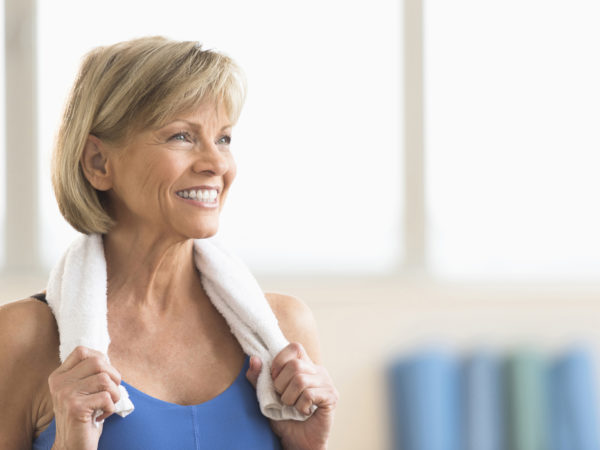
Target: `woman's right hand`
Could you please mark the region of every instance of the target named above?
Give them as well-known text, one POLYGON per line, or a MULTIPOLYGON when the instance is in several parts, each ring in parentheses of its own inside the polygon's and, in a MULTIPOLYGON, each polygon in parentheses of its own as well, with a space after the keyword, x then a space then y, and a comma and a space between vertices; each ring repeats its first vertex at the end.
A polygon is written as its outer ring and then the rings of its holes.
POLYGON ((120 375, 103 354, 83 346, 78 346, 54 372, 49 377, 48 381, 54 409, 56 428, 56 436, 53 450, 96 450, 102 430, 102 424, 93 424, 94 420, 100 422, 114 413, 115 409, 114 405, 120 398, 118 387, 121 381, 120 375), (94 414, 96 410, 103 410, 102 414, 95 419, 94 414))

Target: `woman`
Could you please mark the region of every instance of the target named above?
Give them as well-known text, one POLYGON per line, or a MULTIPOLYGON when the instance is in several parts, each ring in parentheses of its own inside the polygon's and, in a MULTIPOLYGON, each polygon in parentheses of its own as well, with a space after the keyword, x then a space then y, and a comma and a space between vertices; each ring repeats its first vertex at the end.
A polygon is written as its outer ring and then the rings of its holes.
POLYGON ((193 240, 211 237, 217 232, 219 215, 237 170, 230 151, 231 132, 244 100, 244 84, 238 68, 227 56, 203 50, 194 42, 175 42, 160 38, 144 38, 96 49, 85 58, 67 105, 53 156, 53 182, 60 209, 69 223, 84 234, 101 233, 107 272, 107 323, 111 340, 107 356, 80 345, 61 363, 58 356, 59 336, 54 316, 41 296, 8 304, 0 312, 0 448, 29 448, 82 449, 111 448, 206 448, 326 448, 338 395, 325 369, 318 365, 319 353, 314 321, 308 307, 294 298, 276 294, 265 294, 285 336, 291 342, 272 361, 271 377, 282 402, 305 414, 317 409, 306 421, 269 421, 260 414, 255 395, 249 404, 248 389, 252 393, 263 361, 251 355, 246 355, 203 289, 193 259, 193 240), (118 385, 125 379, 137 410, 124 420, 111 413, 120 396, 118 385), (107 419, 99 428, 92 422, 107 419), (190 422, 172 417, 191 417, 190 422))

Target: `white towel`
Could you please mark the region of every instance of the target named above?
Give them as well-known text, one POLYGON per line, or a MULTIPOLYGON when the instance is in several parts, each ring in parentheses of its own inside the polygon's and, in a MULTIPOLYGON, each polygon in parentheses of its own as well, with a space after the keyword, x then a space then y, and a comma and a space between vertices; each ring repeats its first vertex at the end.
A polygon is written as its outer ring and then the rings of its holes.
MULTIPOLYGON (((223 316, 246 354, 259 356, 263 363, 257 384, 257 395, 261 411, 266 417, 276 420, 304 420, 308 417, 291 406, 284 405, 274 388, 270 373, 271 363, 274 357, 288 344, 266 299, 256 280, 244 264, 215 239, 194 240, 195 260, 204 289, 214 305, 223 316)), ((101 235, 80 235, 71 245, 51 272, 47 290, 47 300, 56 318, 60 339, 60 360, 64 361, 77 346, 82 345, 107 354, 110 341, 107 322, 107 275, 103 244, 101 235)), ((133 405, 124 386, 119 385, 121 399, 115 404, 116 412, 123 417, 133 411, 133 405)))

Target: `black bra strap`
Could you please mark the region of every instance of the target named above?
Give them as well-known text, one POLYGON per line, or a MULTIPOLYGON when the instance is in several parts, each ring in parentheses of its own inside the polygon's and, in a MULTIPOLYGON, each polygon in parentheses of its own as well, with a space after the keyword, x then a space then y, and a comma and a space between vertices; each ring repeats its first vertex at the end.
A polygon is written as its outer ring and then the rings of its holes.
POLYGON ((36 298, 36 299, 41 301, 47 304, 46 295, 45 293, 39 293, 31 296, 32 298, 36 298))

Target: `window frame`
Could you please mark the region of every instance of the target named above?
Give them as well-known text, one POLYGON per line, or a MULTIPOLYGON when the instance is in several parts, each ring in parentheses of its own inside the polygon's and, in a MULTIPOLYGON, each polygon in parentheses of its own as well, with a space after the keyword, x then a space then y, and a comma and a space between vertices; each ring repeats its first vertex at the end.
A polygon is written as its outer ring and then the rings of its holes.
MULTIPOLYGON (((1 285, 9 287, 20 280, 37 280, 41 285, 48 275, 41 264, 39 235, 40 223, 38 199, 37 123, 36 42, 36 0, 5 0, 6 98, 6 215, 5 238, 5 262, 0 271, 1 285), (30 198, 31 202, 23 205, 22 198, 30 198), (9 152, 8 148, 19 148, 19 152, 9 152)), ((424 162, 425 142, 424 129, 423 0, 405 0, 403 10, 403 104, 403 131, 404 221, 401 239, 404 244, 404 260, 388 274, 352 277, 367 286, 379 285, 402 290, 402 287, 436 286, 458 292, 470 289, 479 292, 493 293, 501 286, 508 286, 501 281, 487 282, 447 282, 433 276, 427 264, 427 250, 425 190, 426 175, 424 162)), ((535 287, 554 292, 568 292, 580 298, 588 298, 589 293, 600 294, 600 283, 547 282, 511 284, 512 289, 522 293, 535 287)), ((348 279, 342 276, 277 275, 258 273, 259 279, 269 285, 276 286, 304 284, 338 286, 347 285, 348 279)))
POLYGON ((39 223, 37 187, 37 125, 36 102, 37 91, 36 74, 36 27, 35 0, 5 0, 5 129, 6 193, 6 217, 12 220, 5 220, 4 258, 3 273, 14 274, 38 274, 42 272, 39 262, 39 248, 38 235, 39 223), (22 202, 22 198, 29 198, 30 202, 22 202), (20 151, 8 151, 16 148, 20 151))

